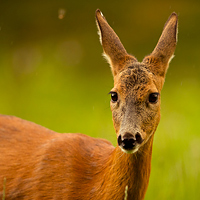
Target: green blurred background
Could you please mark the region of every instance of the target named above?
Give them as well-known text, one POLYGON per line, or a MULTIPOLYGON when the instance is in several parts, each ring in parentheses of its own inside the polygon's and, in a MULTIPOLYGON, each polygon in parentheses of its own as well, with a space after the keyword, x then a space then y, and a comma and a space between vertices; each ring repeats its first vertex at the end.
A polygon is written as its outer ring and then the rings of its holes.
POLYGON ((114 1, 103 0, 99 1, 63 0, 31 0, 27 1, 1 0, 0 9, 0 113, 17 116, 24 119, 32 121, 59 132, 79 132, 96 137, 106 138, 116 145, 116 138, 112 123, 111 114, 109 106, 110 95, 107 95, 113 85, 112 77, 109 66, 101 56, 102 51, 97 34, 94 14, 96 9, 100 8, 113 28, 117 33, 129 53, 133 54, 141 61, 145 55, 150 54, 157 42, 163 27, 170 14, 174 11, 179 15, 179 39, 174 58, 170 65, 162 94, 162 118, 155 136, 152 163, 152 171, 146 200, 166 200, 170 199, 193 200, 200 200, 200 130, 199 126, 200 110, 199 100, 200 96, 200 68, 199 64, 200 22, 200 0, 180 1, 170 0, 166 1, 156 0, 149 1, 145 0, 138 1, 134 0, 114 1))

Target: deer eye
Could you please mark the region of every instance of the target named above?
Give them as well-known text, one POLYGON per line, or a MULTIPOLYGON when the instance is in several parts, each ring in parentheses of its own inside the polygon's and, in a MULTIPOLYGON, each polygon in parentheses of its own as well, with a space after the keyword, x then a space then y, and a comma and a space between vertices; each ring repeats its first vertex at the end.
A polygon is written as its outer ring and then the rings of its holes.
POLYGON ((158 99, 159 93, 151 93, 149 96, 149 102, 153 104, 153 103, 157 103, 158 99))
POLYGON ((118 94, 116 92, 112 92, 112 91, 108 94, 111 94, 111 101, 114 103, 118 101, 118 94))

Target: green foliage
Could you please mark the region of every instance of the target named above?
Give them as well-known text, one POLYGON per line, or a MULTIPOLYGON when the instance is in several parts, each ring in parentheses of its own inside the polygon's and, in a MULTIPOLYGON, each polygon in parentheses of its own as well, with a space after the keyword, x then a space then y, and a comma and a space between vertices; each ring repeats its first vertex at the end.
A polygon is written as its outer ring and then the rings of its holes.
POLYGON ((199 47, 199 23, 200 15, 199 10, 200 2, 196 0, 186 1, 160 1, 156 0, 150 1, 115 1, 115 5, 110 1, 73 1, 69 2, 60 0, 56 1, 21 1, 2 1, 0 11, 0 89, 1 93, 0 104, 0 113, 14 115, 37 123, 59 132, 79 132, 96 137, 106 138, 116 145, 116 136, 113 128, 109 103, 110 98, 107 94, 113 86, 112 77, 108 64, 101 57, 102 49, 99 43, 94 17, 95 9, 100 8, 113 28, 117 32, 128 52, 132 53, 140 60, 152 51, 158 39, 164 24, 171 12, 176 11, 179 16, 179 40, 174 59, 170 65, 162 95, 162 103, 161 108, 162 118, 155 136, 152 163, 152 171, 149 186, 145 200, 166 200, 170 199, 177 200, 200 199, 200 145, 199 117, 200 109, 199 102, 200 94, 199 90, 200 86, 199 47), (64 9, 65 13, 61 16, 59 16, 60 9, 64 9))

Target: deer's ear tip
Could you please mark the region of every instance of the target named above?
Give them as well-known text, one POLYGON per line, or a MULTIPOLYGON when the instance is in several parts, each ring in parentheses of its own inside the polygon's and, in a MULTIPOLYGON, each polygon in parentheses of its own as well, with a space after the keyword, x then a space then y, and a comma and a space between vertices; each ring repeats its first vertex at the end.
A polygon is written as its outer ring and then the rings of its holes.
POLYGON ((173 12, 170 16, 167 22, 165 23, 168 24, 169 20, 171 23, 175 23, 176 29, 177 27, 178 21, 178 17, 177 13, 173 12))
POLYGON ((172 12, 171 17, 175 17, 178 18, 178 16, 176 12, 172 12))
POLYGON ((101 12, 99 8, 98 9, 97 8, 95 12, 96 14, 100 12, 101 12))
POLYGON ((96 9, 95 14, 96 16, 101 12, 100 9, 96 9))
POLYGON ((177 25, 178 21, 178 17, 177 13, 173 12, 169 17, 165 24, 164 29, 168 24, 172 24, 170 23, 175 24, 175 27, 177 25))
POLYGON ((174 23, 175 30, 175 34, 176 44, 178 40, 178 17, 177 13, 174 12, 170 15, 169 20, 173 21, 171 22, 174 23))
POLYGON ((101 9, 97 9, 95 12, 96 18, 100 17, 99 16, 103 17, 103 13, 99 10, 101 9))

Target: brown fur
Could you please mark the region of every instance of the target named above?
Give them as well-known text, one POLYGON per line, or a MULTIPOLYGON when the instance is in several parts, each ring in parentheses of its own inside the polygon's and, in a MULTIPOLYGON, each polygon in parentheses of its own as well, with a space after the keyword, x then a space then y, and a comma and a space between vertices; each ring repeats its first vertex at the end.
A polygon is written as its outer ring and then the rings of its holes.
POLYGON ((135 136, 138 132, 143 139, 132 154, 123 151, 118 145, 115 149, 107 140, 92 138, 88 136, 80 134, 63 134, 57 133, 35 124, 15 117, 0 115, 0 198, 2 198, 4 177, 6 180, 6 200, 23 199, 29 200, 50 199, 63 199, 86 200, 90 199, 101 200, 106 200, 111 199, 120 200, 124 199, 125 186, 128 186, 128 200, 140 200, 144 199, 148 185, 151 167, 153 136, 160 119, 160 95, 157 103, 152 104, 148 102, 149 95, 156 92, 160 94, 170 59, 174 52, 176 44, 177 22, 177 16, 174 12, 168 20, 158 43, 151 55, 146 57, 140 64, 135 57, 128 55, 117 35, 109 25, 98 9, 96 15, 97 25, 100 32, 100 38, 104 52, 111 66, 114 78, 114 87, 112 91, 118 94, 118 102, 111 102, 111 108, 113 116, 113 121, 117 136, 121 135, 123 137, 127 132, 135 136))

